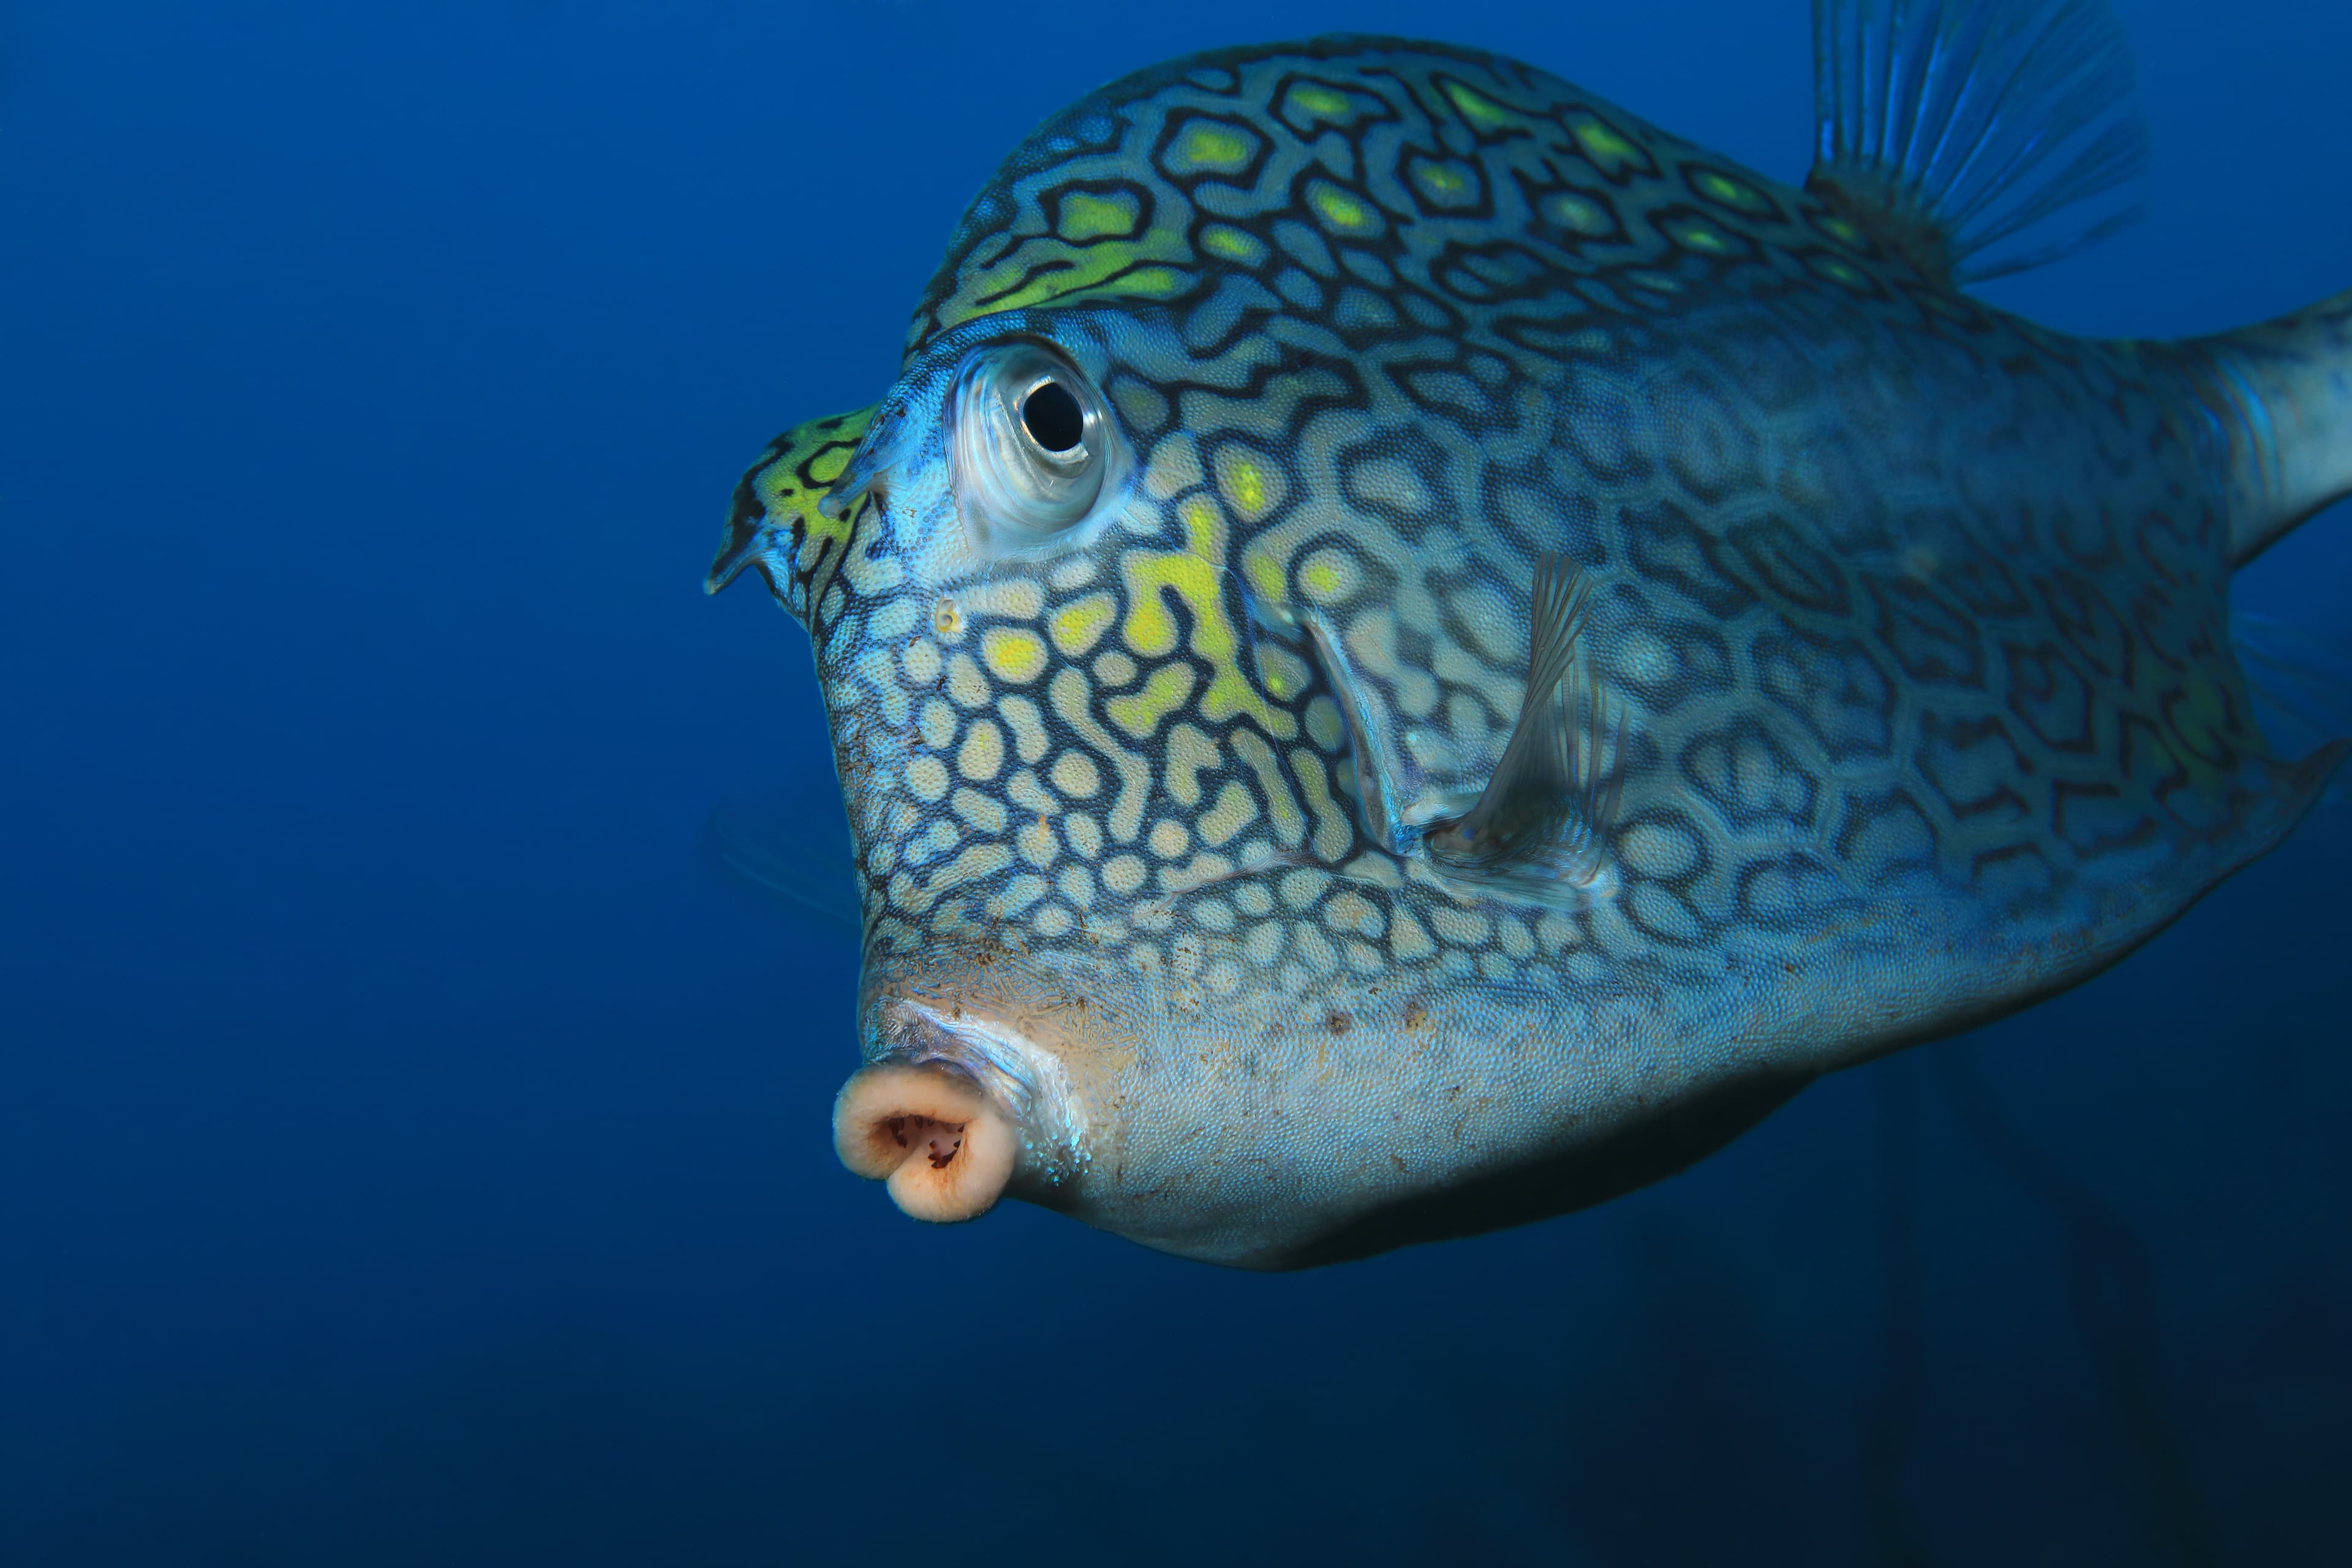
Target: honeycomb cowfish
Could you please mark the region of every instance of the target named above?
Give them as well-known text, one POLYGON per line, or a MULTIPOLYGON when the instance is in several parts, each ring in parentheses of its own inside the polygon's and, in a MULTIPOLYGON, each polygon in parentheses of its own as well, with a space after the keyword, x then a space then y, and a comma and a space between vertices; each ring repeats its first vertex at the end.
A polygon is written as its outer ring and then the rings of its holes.
POLYGON ((1044 121, 974 199, 916 309, 899 377, 874 406, 786 431, 740 482, 709 589, 752 567, 812 637, 859 892, 861 1066, 834 1106, 837 1153, 919 1220, 965 1220, 1013 1195, 1169 1253, 1249 1268, 1297 1268, 1525 1222, 1621 1195, 1718 1149, 1820 1075, 2000 1016, 2100 973, 2287 834, 2327 786, 2347 743, 2281 738, 2230 615, 2231 574, 2352 485, 2352 292, 2273 322, 2194 341, 2084 341, 1989 307, 1969 287, 2080 247, 2124 220, 2147 146, 2120 30, 2099 0, 1820 0, 1814 10, 1818 146, 1801 189, 1773 181, 1526 64, 1440 44, 1349 36, 1199 53, 1124 77, 1044 121))

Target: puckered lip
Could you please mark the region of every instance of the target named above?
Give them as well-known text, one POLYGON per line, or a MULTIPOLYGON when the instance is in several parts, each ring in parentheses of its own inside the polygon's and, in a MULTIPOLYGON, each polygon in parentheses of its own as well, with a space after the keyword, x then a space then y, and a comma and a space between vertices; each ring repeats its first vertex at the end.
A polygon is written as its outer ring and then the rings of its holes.
POLYGON ((1013 1026, 981 1011, 963 1009, 934 1000, 882 996, 868 1006, 868 1062, 944 1067, 970 1079, 1021 1131, 1020 1179, 1051 1188, 1068 1181, 1087 1163, 1087 1121, 1061 1061, 1013 1026))

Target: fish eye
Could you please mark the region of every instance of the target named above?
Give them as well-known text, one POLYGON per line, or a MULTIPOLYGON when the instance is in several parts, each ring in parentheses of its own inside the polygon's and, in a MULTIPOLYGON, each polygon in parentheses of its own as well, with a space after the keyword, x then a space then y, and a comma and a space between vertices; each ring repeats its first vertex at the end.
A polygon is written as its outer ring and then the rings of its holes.
POLYGON ((1021 406, 1023 428, 1040 447, 1051 454, 1064 454, 1079 446, 1084 437, 1084 411, 1075 395, 1057 381, 1050 378, 1040 382, 1024 397, 1021 406))
POLYGON ((1058 353, 1042 344, 1024 342, 992 347, 976 352, 964 368, 957 397, 951 437, 958 503, 972 543, 985 551, 1017 551, 1053 542, 1089 518, 1123 466, 1124 451, 1103 400, 1088 378, 1058 353))

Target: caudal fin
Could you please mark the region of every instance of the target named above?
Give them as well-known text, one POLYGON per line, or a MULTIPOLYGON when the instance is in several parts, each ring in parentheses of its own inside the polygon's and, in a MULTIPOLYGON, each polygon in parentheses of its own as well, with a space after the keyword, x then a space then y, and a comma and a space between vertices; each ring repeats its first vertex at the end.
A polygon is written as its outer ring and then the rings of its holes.
POLYGON ((2231 563, 2241 567, 2321 508, 2352 492, 2352 289, 2275 321, 2183 344, 2195 369, 2202 403, 2214 422, 2228 475, 2231 563))

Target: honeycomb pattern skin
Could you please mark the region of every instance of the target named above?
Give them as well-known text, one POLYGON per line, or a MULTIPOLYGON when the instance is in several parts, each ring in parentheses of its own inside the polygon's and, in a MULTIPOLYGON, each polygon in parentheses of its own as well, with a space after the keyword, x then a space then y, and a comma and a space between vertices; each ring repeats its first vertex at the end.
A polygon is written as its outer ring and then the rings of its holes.
POLYGON ((903 378, 874 410, 788 431, 743 479, 715 579, 751 561, 813 633, 866 900, 866 1054, 955 1059, 1029 1116, 1018 1194, 1169 1250, 1255 1267, 1313 1263, 1573 1208, 1679 1168, 1827 1070, 2010 1011, 2101 970, 2293 826, 2336 759, 2278 760, 2255 729, 2228 636, 2230 454, 2187 351, 2066 339, 1969 300, 1834 194, 1781 186, 1525 65, 1433 45, 1346 37, 1198 55, 1126 78, 1045 121, 973 203, 913 319, 903 378), (1559 552, 1594 586, 1580 651, 1624 703, 1623 790, 1599 879, 1545 895, 1440 871, 1420 838, 1478 794, 1517 717, 1536 563, 1559 552), (992 343, 1050 342, 1099 389, 1134 466, 1115 504, 1050 548, 992 558, 961 527, 946 433, 961 369, 992 343), (910 1019, 908 1005, 1026 1047, 994 1050, 910 1019), (815 503, 849 467, 860 490, 835 519, 815 503))

